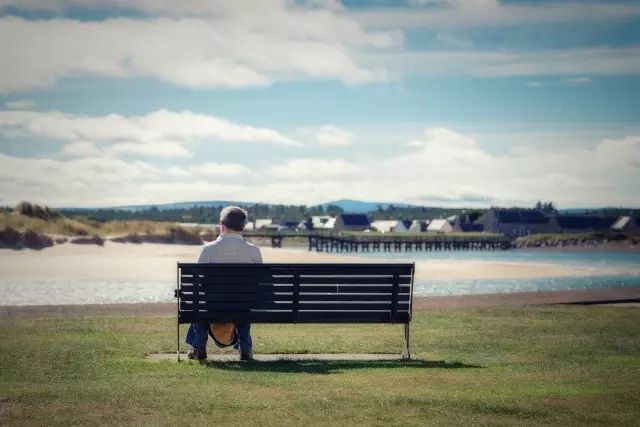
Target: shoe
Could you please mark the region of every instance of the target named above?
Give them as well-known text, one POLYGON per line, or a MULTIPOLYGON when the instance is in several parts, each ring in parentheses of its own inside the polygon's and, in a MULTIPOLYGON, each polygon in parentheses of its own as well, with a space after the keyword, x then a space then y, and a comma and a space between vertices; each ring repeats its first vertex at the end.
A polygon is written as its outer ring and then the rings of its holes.
POLYGON ((252 351, 241 351, 240 354, 240 360, 243 361, 250 361, 254 360, 253 357, 252 351))
POLYGON ((198 348, 192 347, 187 354, 188 359, 203 360, 207 359, 206 349, 204 348, 198 348))

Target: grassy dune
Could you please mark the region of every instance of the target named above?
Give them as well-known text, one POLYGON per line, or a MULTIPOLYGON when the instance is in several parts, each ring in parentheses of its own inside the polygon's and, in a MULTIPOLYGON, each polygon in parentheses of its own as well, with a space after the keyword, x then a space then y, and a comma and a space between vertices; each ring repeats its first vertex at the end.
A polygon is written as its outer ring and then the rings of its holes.
POLYGON ((520 237, 514 242, 516 247, 534 247, 542 245, 550 246, 565 245, 572 245, 584 243, 601 244, 616 244, 614 243, 635 245, 640 244, 640 235, 629 235, 602 233, 542 233, 538 234, 533 234, 528 236, 520 237))
MULTIPOLYGON (((414 362, 351 362, 193 363, 151 362, 144 359, 146 353, 174 351, 174 318, 147 316, 135 318, 101 317, 3 320, 0 324, 0 425, 115 424, 296 424, 370 424, 567 425, 598 424, 636 425, 640 415, 640 309, 616 307, 553 307, 543 308, 425 311, 417 313, 413 325, 414 362)), ((254 325, 256 352, 399 352, 402 344, 400 325, 254 325)))
MULTIPOLYGON (((100 222, 84 218, 74 218, 60 217, 45 219, 14 213, 0 213, 0 229, 7 227, 20 230, 28 229, 36 232, 51 235, 75 236, 86 235, 97 235, 104 237, 117 235, 138 234, 168 234, 171 229, 176 227, 176 223, 170 222, 148 221, 114 221, 100 222)), ((188 232, 196 234, 203 230, 198 228, 188 228, 188 232)))

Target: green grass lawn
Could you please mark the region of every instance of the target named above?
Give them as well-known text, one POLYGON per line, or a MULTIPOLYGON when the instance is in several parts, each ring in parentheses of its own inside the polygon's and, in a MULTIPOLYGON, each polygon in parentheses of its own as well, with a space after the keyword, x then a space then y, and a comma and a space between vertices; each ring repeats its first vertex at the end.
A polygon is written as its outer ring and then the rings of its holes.
MULTIPOLYGON (((0 425, 103 424, 204 424, 221 423, 262 425, 313 424, 523 424, 540 425, 623 424, 636 425, 640 419, 640 309, 631 307, 568 307, 429 311, 417 312, 412 324, 413 354, 418 360, 411 362, 233 362, 204 364, 146 361, 144 354, 175 351, 175 326, 173 317, 102 317, 1 320, 0 324, 0 425)), ((309 352, 313 353, 366 352, 399 353, 403 344, 401 325, 254 325, 255 352, 309 352)))

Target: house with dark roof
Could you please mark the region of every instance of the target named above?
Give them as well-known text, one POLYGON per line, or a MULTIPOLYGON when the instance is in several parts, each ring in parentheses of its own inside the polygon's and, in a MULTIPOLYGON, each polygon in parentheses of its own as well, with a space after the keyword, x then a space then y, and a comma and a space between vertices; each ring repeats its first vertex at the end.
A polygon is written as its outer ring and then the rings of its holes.
POLYGON ((410 227, 409 226, 409 231, 414 233, 419 232, 426 232, 429 224, 431 222, 428 220, 413 220, 410 227))
POLYGON ((459 225, 462 232, 483 232, 484 228, 483 224, 477 223, 463 223, 459 225))
POLYGON ((640 217, 625 216, 621 216, 611 225, 610 230, 615 233, 634 234, 640 234, 640 217))
POLYGON ((533 209, 526 209, 514 208, 508 209, 492 208, 481 218, 475 224, 482 224, 484 232, 502 233, 512 238, 538 233, 552 233, 557 231, 557 226, 546 216, 540 211, 533 209))
POLYGON ((363 231, 370 228, 370 222, 368 218, 365 214, 349 214, 343 213, 336 216, 334 226, 333 224, 333 229, 337 231, 343 231, 347 230, 352 231, 363 231))
POLYGON ((392 230, 394 232, 408 232, 411 226, 412 222, 411 220, 398 219, 395 225, 392 230))
POLYGON ((557 232, 564 233, 577 233, 600 232, 607 232, 616 221, 617 218, 612 217, 577 215, 558 215, 551 218, 551 223, 557 228, 557 232))

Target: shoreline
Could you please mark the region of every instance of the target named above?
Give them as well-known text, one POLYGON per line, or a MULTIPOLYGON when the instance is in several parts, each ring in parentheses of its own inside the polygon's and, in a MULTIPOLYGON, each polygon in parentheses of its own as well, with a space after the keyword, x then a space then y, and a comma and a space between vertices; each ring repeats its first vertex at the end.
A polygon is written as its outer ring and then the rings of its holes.
MULTIPOLYGON (((198 256, 201 246, 146 243, 138 244, 105 242, 104 246, 86 245, 57 245, 46 250, 0 250, 0 280, 26 280, 50 277, 60 280, 123 280, 174 281, 176 262, 194 262, 198 256)), ((606 267, 574 266, 550 263, 520 262, 508 260, 503 261, 422 259, 411 260, 411 253, 407 253, 404 259, 416 264, 416 280, 451 280, 524 279, 558 277, 578 277, 588 275, 602 275, 619 274, 620 270, 606 267)), ((288 248, 261 247, 264 262, 361 262, 365 263, 388 262, 382 258, 364 257, 357 254, 325 253, 288 248)))
MULTIPOLYGON (((566 304, 594 305, 599 304, 622 304, 640 307, 640 286, 633 288, 608 288, 528 292, 518 292, 503 294, 489 294, 425 297, 413 297, 413 311, 487 308, 506 307, 514 308, 528 306, 566 304)), ((0 319, 64 317, 107 316, 164 316, 176 314, 176 303, 134 303, 130 304, 99 304, 53 305, 0 306, 0 319)))

